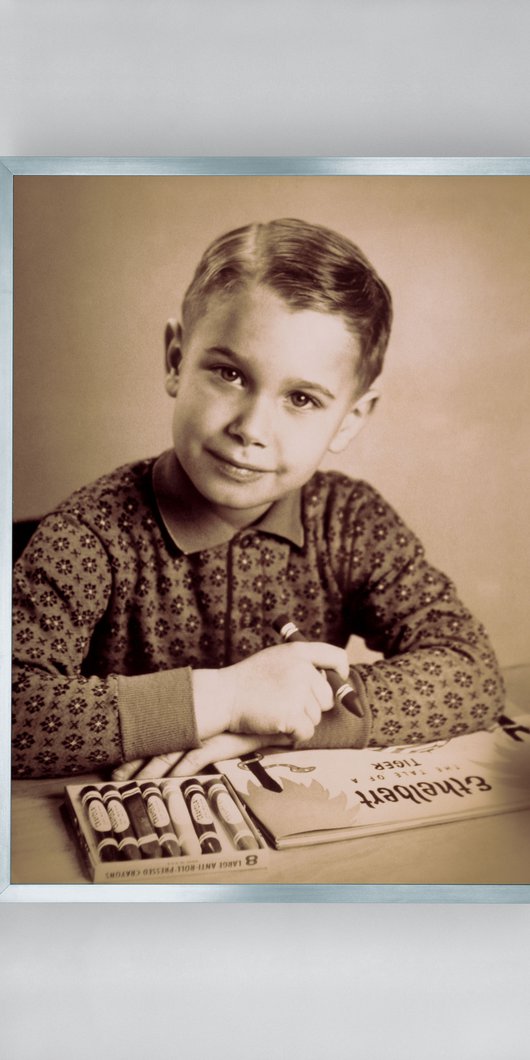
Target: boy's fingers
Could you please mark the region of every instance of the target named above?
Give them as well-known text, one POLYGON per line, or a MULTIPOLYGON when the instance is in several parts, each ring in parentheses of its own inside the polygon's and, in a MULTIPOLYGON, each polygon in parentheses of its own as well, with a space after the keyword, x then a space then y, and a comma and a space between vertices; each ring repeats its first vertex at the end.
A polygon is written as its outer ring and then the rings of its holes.
POLYGON ((314 734, 316 726, 307 715, 306 715, 296 727, 296 731, 292 733, 295 746, 298 744, 303 743, 311 739, 314 734))
POLYGON ((157 756, 148 761, 146 765, 137 773, 136 779, 156 779, 167 775, 171 775, 170 771, 184 755, 184 752, 165 753, 157 756))
POLYGON ((318 699, 314 698, 306 704, 305 711, 305 715, 315 727, 320 721, 323 709, 318 699))
POLYGON ((295 651, 301 657, 312 663, 318 669, 326 669, 335 670, 342 678, 347 679, 349 672, 349 663, 346 650, 332 645, 320 642, 294 642, 286 646, 295 651))
POLYGON ((202 746, 191 750, 184 755, 169 775, 178 777, 192 775, 214 762, 228 758, 237 757, 264 746, 278 746, 291 745, 292 741, 289 737, 275 734, 260 735, 223 732, 212 737, 204 742, 202 746))
POLYGON ((111 778, 114 781, 125 781, 130 779, 135 776, 137 772, 145 763, 145 759, 139 759, 123 763, 112 771, 111 778))
MULTIPOLYGON (((332 689, 324 674, 319 671, 314 670, 313 690, 321 711, 325 711, 331 709, 334 705, 334 697, 332 689)), ((319 723, 320 717, 319 717, 315 723, 319 723)))

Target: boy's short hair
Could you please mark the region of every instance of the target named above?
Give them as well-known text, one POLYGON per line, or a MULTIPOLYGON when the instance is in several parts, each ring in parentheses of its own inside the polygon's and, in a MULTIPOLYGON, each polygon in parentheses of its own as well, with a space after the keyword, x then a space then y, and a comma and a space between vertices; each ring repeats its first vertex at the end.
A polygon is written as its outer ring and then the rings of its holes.
POLYGON ((361 250, 345 237, 324 227, 288 218, 244 226, 220 236, 205 251, 183 300, 182 319, 184 333, 192 330, 209 297, 215 294, 230 294, 249 283, 260 283, 270 288, 293 309, 308 309, 342 315, 347 327, 360 343, 360 356, 357 372, 360 388, 366 390, 381 371, 392 323, 392 304, 390 292, 361 250))

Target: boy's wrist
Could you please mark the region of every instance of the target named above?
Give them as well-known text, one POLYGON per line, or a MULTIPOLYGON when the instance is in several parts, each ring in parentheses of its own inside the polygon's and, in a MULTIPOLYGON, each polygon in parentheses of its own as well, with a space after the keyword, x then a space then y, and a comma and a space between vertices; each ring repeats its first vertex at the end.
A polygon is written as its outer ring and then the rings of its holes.
POLYGON ((192 670, 192 684, 195 716, 198 734, 201 740, 205 740, 219 733, 229 730, 232 715, 233 703, 233 691, 227 670, 216 669, 192 670))

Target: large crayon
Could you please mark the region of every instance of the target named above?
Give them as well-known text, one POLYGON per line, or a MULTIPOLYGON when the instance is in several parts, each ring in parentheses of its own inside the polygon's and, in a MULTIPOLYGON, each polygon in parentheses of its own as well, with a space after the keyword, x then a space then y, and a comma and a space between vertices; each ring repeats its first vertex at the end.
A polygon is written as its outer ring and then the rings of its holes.
POLYGON ((143 857, 152 858, 162 857, 162 851, 156 834, 150 821, 142 795, 137 783, 133 781, 120 785, 121 796, 138 840, 139 848, 143 857))
POLYGON ((230 835, 236 849, 243 850, 259 849, 259 844, 250 829, 235 801, 222 780, 218 779, 204 782, 208 800, 220 819, 223 825, 230 835))
MULTIPOLYGON (((334 694, 335 700, 356 716, 362 718, 363 712, 356 693, 349 681, 344 681, 336 671, 327 669, 323 672, 334 694)), ((298 626, 285 615, 280 615, 273 621, 273 626, 285 642, 304 642, 308 639, 303 635, 298 626)))
POLYGON ((156 832, 163 855, 173 857, 181 855, 181 850, 175 832, 172 827, 169 815, 158 785, 150 780, 139 784, 145 803, 150 821, 156 832))
POLYGON ((128 860, 136 860, 141 858, 138 839, 133 829, 127 812, 124 806, 119 790, 113 784, 107 784, 102 786, 100 790, 122 858, 128 860))
POLYGON ((79 797, 96 841, 98 855, 101 861, 105 862, 118 860, 120 856, 118 843, 114 835, 111 822, 100 793, 95 785, 86 785, 80 792, 79 797))
POLYGON ((203 854, 220 852, 222 848, 215 826, 212 814, 203 788, 198 779, 193 777, 185 780, 182 785, 182 791, 203 854))
POLYGON ((191 818, 182 793, 180 783, 177 778, 165 778, 160 781, 161 789, 179 845, 184 855, 195 857, 200 856, 201 850, 198 838, 192 823, 191 818))

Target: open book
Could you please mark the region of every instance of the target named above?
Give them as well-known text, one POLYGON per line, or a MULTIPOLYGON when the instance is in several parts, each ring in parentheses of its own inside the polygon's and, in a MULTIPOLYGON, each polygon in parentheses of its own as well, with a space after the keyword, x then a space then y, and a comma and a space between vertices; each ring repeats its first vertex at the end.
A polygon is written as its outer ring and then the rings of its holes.
POLYGON ((490 729, 444 741, 382 749, 342 750, 261 751, 217 763, 217 769, 227 777, 264 834, 276 848, 300 846, 521 809, 530 807, 530 715, 503 717, 490 729))

